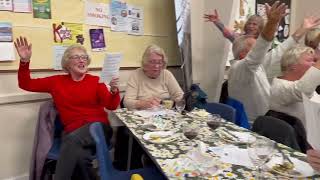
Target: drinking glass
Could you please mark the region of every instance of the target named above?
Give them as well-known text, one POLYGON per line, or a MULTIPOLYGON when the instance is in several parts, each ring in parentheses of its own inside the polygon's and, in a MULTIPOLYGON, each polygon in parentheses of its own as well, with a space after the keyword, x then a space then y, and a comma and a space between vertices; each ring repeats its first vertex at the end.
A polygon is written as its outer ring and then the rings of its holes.
POLYGON ((192 125, 188 124, 184 126, 183 129, 184 136, 190 140, 191 140, 190 147, 191 145, 191 150, 194 146, 195 145, 191 142, 197 137, 199 131, 199 127, 195 125, 192 125))
POLYGON ((253 139, 252 140, 253 137, 250 137, 248 145, 248 154, 250 159, 255 167, 256 172, 255 179, 265 179, 265 178, 261 172, 262 168, 262 167, 272 155, 274 151, 274 142, 269 139, 262 137, 256 137, 253 139))
POLYGON ((213 115, 208 116, 207 123, 208 126, 213 130, 217 129, 221 124, 222 120, 221 122, 221 118, 220 115, 216 114, 211 114, 213 115))
POLYGON ((175 107, 177 111, 181 114, 182 112, 185 108, 186 104, 184 99, 182 99, 175 102, 175 107))

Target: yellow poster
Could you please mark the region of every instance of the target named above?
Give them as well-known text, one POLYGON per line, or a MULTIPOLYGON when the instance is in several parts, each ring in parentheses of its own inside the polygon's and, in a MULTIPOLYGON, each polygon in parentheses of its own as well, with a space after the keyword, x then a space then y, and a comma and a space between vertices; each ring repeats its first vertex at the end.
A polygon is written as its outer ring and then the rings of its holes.
POLYGON ((70 23, 63 22, 59 23, 53 23, 54 44, 57 45, 69 45, 78 43, 82 45, 83 45, 84 41, 83 25, 78 23, 70 23))

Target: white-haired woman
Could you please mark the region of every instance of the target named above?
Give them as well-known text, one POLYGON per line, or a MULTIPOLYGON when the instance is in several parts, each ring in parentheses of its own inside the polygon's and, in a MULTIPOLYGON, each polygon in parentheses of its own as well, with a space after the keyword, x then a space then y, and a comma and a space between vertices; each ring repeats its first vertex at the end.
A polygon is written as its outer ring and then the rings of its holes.
POLYGON ((84 179, 93 179, 94 177, 90 168, 91 163, 88 160, 95 145, 94 141, 91 137, 89 131, 89 125, 94 122, 101 122, 104 126, 106 137, 110 138, 112 134, 104 107, 111 110, 116 109, 120 101, 118 86, 118 79, 113 79, 110 84, 110 92, 104 83, 99 83, 99 77, 88 74, 88 66, 91 60, 87 53, 86 49, 80 45, 73 45, 67 48, 63 56, 61 64, 67 74, 57 75, 41 78, 34 79, 30 77, 30 73, 29 66, 32 53, 32 49, 26 38, 21 37, 16 39, 15 44, 16 49, 20 57, 20 64, 18 72, 18 77, 19 87, 25 90, 35 92, 45 92, 51 94, 63 125, 64 131, 60 153, 56 168, 55 179, 60 180, 70 180, 71 176, 77 174, 84 179), (75 167, 83 167, 82 171, 74 172, 75 167))
POLYGON ((177 101, 183 98, 183 92, 177 81, 171 72, 166 69, 167 62, 167 58, 163 49, 156 45, 149 45, 146 49, 142 57, 142 67, 134 71, 127 82, 127 86, 125 95, 124 100, 124 104, 127 108, 132 109, 145 109, 153 107, 159 105, 161 100, 166 99, 170 99, 174 101, 177 101))
POLYGON ((316 57, 319 58, 320 58, 320 28, 316 28, 314 29, 313 29, 307 32, 307 34, 305 36, 305 45, 314 49, 316 57))
POLYGON ((235 39, 241 35, 248 35, 252 36, 256 39, 257 39, 264 26, 264 21, 262 17, 258 15, 251 15, 245 23, 243 29, 244 33, 237 33, 234 31, 224 26, 224 25, 220 19, 219 15, 217 10, 215 9, 213 14, 204 14, 204 19, 205 17, 206 21, 214 23, 216 27, 220 30, 225 38, 229 39, 229 41, 233 43, 235 39))
POLYGON ((281 70, 283 75, 279 77, 274 79, 271 87, 270 102, 270 110, 288 114, 297 118, 304 122, 305 119, 304 114, 304 110, 302 100, 302 93, 310 97, 312 96, 314 92, 316 87, 320 84, 320 61, 315 58, 314 50, 312 48, 300 45, 297 46, 292 48, 286 52, 283 56, 281 60, 281 70))

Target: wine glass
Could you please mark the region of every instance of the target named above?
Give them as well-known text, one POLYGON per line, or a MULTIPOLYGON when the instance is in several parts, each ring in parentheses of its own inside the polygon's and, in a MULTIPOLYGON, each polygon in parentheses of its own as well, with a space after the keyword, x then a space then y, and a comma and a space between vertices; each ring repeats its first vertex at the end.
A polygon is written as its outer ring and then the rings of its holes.
POLYGON ((220 125, 222 121, 221 122, 221 118, 220 115, 216 114, 211 114, 213 115, 208 116, 207 123, 208 126, 213 130, 217 129, 220 125))
POLYGON ((263 179, 265 178, 261 172, 262 168, 262 166, 266 163, 269 158, 273 154, 274 150, 274 142, 269 139, 262 137, 250 137, 250 138, 248 141, 248 154, 250 159, 255 167, 256 172, 255 179, 263 179))
POLYGON ((183 128, 183 130, 184 136, 190 140, 191 140, 190 146, 191 144, 191 150, 194 146, 195 145, 191 142, 197 137, 199 131, 199 127, 195 125, 186 124, 183 128))
POLYGON ((181 99, 175 102, 175 107, 177 111, 181 114, 184 109, 185 109, 186 104, 184 99, 181 99))

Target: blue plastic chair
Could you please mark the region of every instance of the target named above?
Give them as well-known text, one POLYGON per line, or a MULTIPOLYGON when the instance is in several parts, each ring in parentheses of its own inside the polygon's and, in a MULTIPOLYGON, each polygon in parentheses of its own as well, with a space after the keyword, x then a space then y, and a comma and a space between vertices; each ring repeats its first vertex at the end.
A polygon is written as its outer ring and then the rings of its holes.
POLYGON ((226 104, 232 107, 236 110, 235 124, 241 127, 248 129, 250 129, 250 126, 248 118, 244 107, 242 103, 239 101, 233 98, 229 97, 227 97, 225 101, 225 105, 226 104))
POLYGON ((228 105, 220 103, 207 103, 205 107, 206 111, 211 113, 214 114, 219 114, 222 118, 226 119, 226 120, 234 123, 235 122, 236 110, 232 107, 228 105))
POLYGON ((132 174, 140 174, 144 179, 149 180, 163 180, 166 178, 155 168, 144 168, 136 169, 128 171, 120 171, 114 168, 109 154, 107 145, 105 141, 105 138, 103 130, 101 123, 97 122, 90 124, 90 133, 95 141, 96 143, 96 154, 98 161, 100 177, 101 180, 117 180, 121 179, 122 180, 130 180, 132 174))

